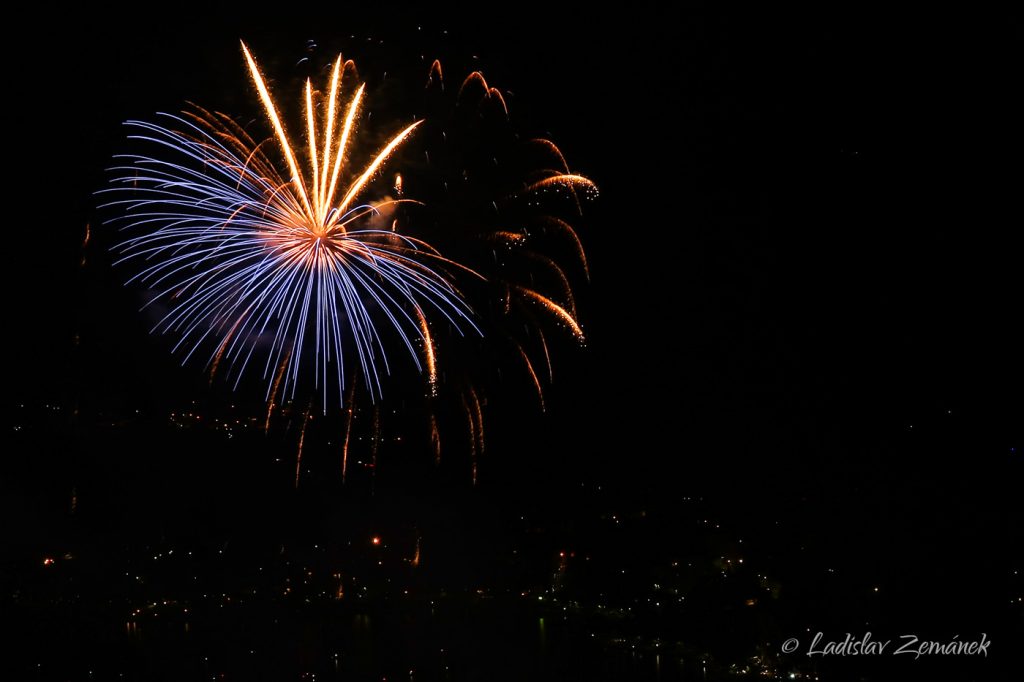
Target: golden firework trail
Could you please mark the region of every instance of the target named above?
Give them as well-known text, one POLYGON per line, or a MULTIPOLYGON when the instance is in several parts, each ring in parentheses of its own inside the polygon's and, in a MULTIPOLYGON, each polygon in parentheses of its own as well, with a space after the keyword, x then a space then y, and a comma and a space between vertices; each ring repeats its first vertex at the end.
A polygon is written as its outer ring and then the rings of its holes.
POLYGON ((546 150, 552 156, 558 160, 560 164, 562 172, 568 174, 570 171, 567 161, 559 148, 550 140, 543 138, 535 138, 530 140, 530 144, 538 146, 546 150))
POLYGON ((470 386, 469 393, 472 401, 473 411, 477 424, 476 432, 477 438, 477 452, 482 455, 485 449, 485 444, 484 425, 482 408, 480 399, 475 389, 470 386))
POLYGON ((431 413, 429 418, 430 422, 430 439, 435 462, 435 466, 440 465, 441 459, 441 445, 440 434, 435 413, 431 413))
POLYGON ((548 371, 548 379, 553 382, 553 367, 549 350, 545 335, 544 336, 543 331, 538 328, 537 331, 545 357, 546 364, 548 371))
POLYGON ((264 429, 265 433, 269 432, 270 423, 274 408, 275 408, 280 385, 289 362, 291 352, 289 351, 282 360, 279 366, 269 397, 268 406, 265 421, 264 429))
POLYGON ((413 567, 419 567, 421 560, 421 536, 417 535, 414 553, 413 557, 410 560, 410 565, 413 567))
POLYGON ((474 71, 465 79, 460 88, 459 93, 459 98, 461 98, 466 88, 473 84, 478 84, 482 89, 484 93, 485 99, 489 100, 493 98, 497 99, 501 106, 507 118, 508 115, 508 108, 505 99, 499 90, 493 87, 489 86, 481 71, 474 71))
POLYGON ((527 251, 524 255, 529 259, 537 262, 543 265, 548 271, 552 273, 559 282, 562 289, 562 294, 566 302, 566 310, 571 317, 575 320, 577 314, 575 304, 575 299, 572 286, 563 269, 551 258, 542 254, 527 251))
POLYGON ((582 330, 572 314, 563 307, 549 298, 531 289, 519 286, 514 288, 526 297, 538 303, 569 327, 578 340, 582 342, 585 338, 584 334, 582 330))
POLYGON ((433 84, 435 76, 443 92, 444 88, 442 66, 439 59, 434 59, 428 72, 427 82, 425 87, 428 88, 433 84))
POLYGON ((516 232, 507 230, 503 230, 493 233, 492 238, 500 242, 518 246, 522 246, 526 241, 526 235, 520 232, 516 232))
POLYGON ((467 419, 467 423, 469 434, 470 445, 472 484, 476 486, 478 478, 478 457, 483 454, 485 445, 484 427, 482 410, 479 396, 474 388, 470 387, 462 396, 462 402, 467 419))
MULTIPOLYGON (((522 346, 516 343, 517 348, 523 361, 529 375, 534 385, 540 404, 541 411, 546 411, 545 401, 542 386, 538 376, 528 355, 525 351, 522 346)), ((545 350, 546 352, 546 343, 545 350)))
POLYGON ((236 320, 231 329, 226 333, 217 350, 212 360, 210 370, 210 379, 209 379, 211 386, 222 358, 230 340, 234 334, 238 326, 242 323, 242 318, 236 320))
POLYGON ((345 420, 344 434, 342 444, 342 456, 341 479, 343 484, 345 483, 347 472, 348 453, 355 407, 355 394, 356 382, 354 379, 350 385, 348 398, 344 406, 345 420))
POLYGON ((418 313, 420 326, 421 336, 423 340, 425 358, 428 375, 428 386, 431 397, 437 397, 438 392, 436 362, 434 343, 429 328, 426 318, 422 313, 418 313))
POLYGON ((529 192, 545 188, 556 186, 563 186, 573 188, 581 188, 593 191, 597 191, 597 187, 592 181, 585 177, 580 175, 564 173, 560 173, 528 184, 524 191, 529 192))
POLYGON ((87 260, 85 249, 89 244, 91 236, 90 224, 86 222, 83 240, 81 246, 81 250, 82 254, 79 262, 80 267, 85 267, 87 260))
POLYGON ((556 230, 567 236, 571 241, 574 247, 578 259, 582 267, 587 280, 589 281, 590 277, 589 265, 583 245, 575 229, 567 222, 559 218, 552 216, 545 216, 541 221, 543 225, 556 230))
POLYGON ((467 427, 469 436, 469 440, 471 461, 471 480, 474 487, 477 483, 477 476, 478 472, 477 465, 477 439, 474 415, 466 399, 465 393, 462 395, 462 402, 467 420, 467 427))
POLYGON ((300 432, 300 437, 298 443, 296 458, 295 480, 294 485, 297 490, 300 480, 302 458, 306 431, 309 422, 311 418, 311 414, 310 409, 307 409, 304 416, 300 432))

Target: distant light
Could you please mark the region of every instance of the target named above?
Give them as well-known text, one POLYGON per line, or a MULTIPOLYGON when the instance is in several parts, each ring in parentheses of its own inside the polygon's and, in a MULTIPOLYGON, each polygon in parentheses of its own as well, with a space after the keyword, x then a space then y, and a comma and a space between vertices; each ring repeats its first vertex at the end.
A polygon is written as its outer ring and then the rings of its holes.
POLYGON ((44 566, 49 566, 54 564, 55 560, 52 558, 44 558, 43 563, 44 566))
POLYGON ((373 536, 371 540, 372 544, 376 546, 381 544, 381 540, 379 536, 373 536))

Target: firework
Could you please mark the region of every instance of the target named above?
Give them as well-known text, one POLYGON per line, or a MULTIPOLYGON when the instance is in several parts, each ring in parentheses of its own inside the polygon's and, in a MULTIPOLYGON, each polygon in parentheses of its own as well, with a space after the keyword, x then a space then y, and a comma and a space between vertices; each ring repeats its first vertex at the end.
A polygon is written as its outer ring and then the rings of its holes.
POLYGON ((109 202, 123 211, 116 219, 129 234, 120 245, 121 261, 137 261, 142 269, 133 279, 149 285, 168 308, 154 330, 176 334, 186 361, 206 346, 211 348, 207 363, 212 375, 222 363, 229 363, 237 384, 250 365, 260 365, 271 405, 280 389, 293 397, 303 371, 313 376, 326 408, 331 384, 343 403, 347 361, 352 357, 373 399, 381 394, 381 375, 392 373, 391 346, 403 348, 417 370, 433 373, 433 358, 421 362, 421 349, 430 347, 425 319, 438 314, 457 329, 477 327, 445 269, 453 265, 423 240, 372 227, 371 219, 399 199, 359 203, 388 158, 417 129, 418 121, 396 133, 361 169, 350 169, 357 120, 364 98, 364 86, 357 87, 340 118, 343 78, 351 63, 336 59, 320 118, 310 80, 304 90, 308 150, 303 168, 300 147, 291 140, 256 61, 243 43, 244 57, 275 138, 260 144, 227 116, 199 109, 179 116, 165 115, 167 126, 130 120, 131 137, 147 144, 154 152, 121 157, 110 192, 129 195, 109 202), (271 153, 275 145, 283 165, 271 153), (386 343, 387 331, 398 343, 386 343))

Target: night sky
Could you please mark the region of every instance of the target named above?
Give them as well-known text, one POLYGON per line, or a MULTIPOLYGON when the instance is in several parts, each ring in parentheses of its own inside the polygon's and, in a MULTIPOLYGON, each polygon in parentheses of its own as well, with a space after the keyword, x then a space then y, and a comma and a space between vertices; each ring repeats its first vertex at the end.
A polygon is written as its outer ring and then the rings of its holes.
MULTIPOLYGON (((698 5, 686 9, 612 12, 508 6, 489 24, 478 18, 495 10, 401 12, 397 7, 307 17, 296 7, 285 18, 166 9, 160 22, 113 14, 77 21, 39 13, 18 28, 19 42, 5 44, 7 150, 5 435, 15 434, 1 469, 0 601, 32 582, 37 562, 63 542, 82 555, 167 541, 215 548, 225 541, 255 544, 263 534, 285 542, 329 541, 335 528, 403 527, 413 520, 448 539, 433 570, 437 584, 468 584, 502 570, 461 558, 515 543, 508 520, 530 515, 566 545, 602 545, 586 519, 642 509, 654 519, 638 532, 652 563, 688 550, 677 542, 694 521, 687 501, 698 497, 786 581, 777 642, 808 630, 971 638, 989 632, 993 653, 988 660, 827 662, 821 679, 912 679, 948 665, 963 679, 994 679, 1020 649, 1024 590, 1020 488, 1024 465, 1024 369, 1020 353, 1020 166, 1019 37, 998 17, 892 16, 857 7, 847 11, 714 10, 698 5), (291 490, 292 435, 271 436, 255 449, 229 444, 186 447, 161 435, 166 415, 192 403, 212 414, 259 409, 259 396, 239 395, 172 355, 170 339, 148 335, 140 287, 122 287, 127 271, 113 268, 95 192, 105 185, 110 157, 124 149, 122 121, 180 109, 187 101, 258 117, 237 39, 251 44, 268 73, 287 73, 312 38, 325 57, 340 49, 368 74, 439 57, 476 64, 503 91, 524 134, 551 136, 573 166, 601 187, 580 228, 593 280, 576 284, 586 347, 558 343, 546 414, 538 413, 524 389, 494 398, 488 412, 489 442, 477 490, 457 465, 427 480, 391 464, 376 492, 341 490, 323 467, 312 476, 305 496, 291 490), (95 426, 68 427, 46 405, 80 409, 95 426), (85 268, 80 247, 87 222, 93 231, 85 268), (830 567, 844 574, 836 583, 821 576, 830 567), (72 489, 82 511, 67 515, 72 489)), ((61 614, 62 606, 32 606, 35 614, 61 614)))

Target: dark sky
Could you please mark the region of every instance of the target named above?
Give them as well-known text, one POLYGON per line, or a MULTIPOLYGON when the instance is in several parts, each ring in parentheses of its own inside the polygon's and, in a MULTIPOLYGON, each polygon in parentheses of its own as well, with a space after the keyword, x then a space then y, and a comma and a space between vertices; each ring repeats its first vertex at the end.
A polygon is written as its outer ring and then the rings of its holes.
MULTIPOLYGON (((574 169, 601 186, 582 231, 593 281, 578 288, 586 348, 560 347, 546 415, 512 407, 531 398, 513 395, 488 413, 491 440, 476 503, 495 512, 476 516, 438 492, 413 489, 410 516, 435 512, 441 535, 456 545, 489 534, 491 520, 546 506, 558 518, 643 506, 664 513, 650 536, 670 548, 685 495, 706 496, 774 561, 801 576, 809 542, 819 565, 842 560, 855 581, 878 578, 895 587, 891 624, 947 624, 944 635, 1009 617, 1005 604, 1024 526, 1019 497, 1024 458, 1021 338, 1021 127, 1019 26, 998 17, 894 14, 851 3, 847 9, 749 11, 702 2, 668 9, 587 10, 585 3, 463 11, 371 4, 352 14, 308 15, 285 3, 283 17, 163 7, 158 21, 127 13, 73 18, 43 7, 30 9, 4 40, 7 172, 4 399, 9 405, 83 402, 91 414, 144 412, 156 417, 88 439, 46 434, 0 466, 0 514, 12 518, 2 542, 32 557, 66 531, 69 490, 82 498, 83 539, 125 547, 172 529, 219 544, 231 533, 299 533, 362 517, 361 497, 338 497, 351 513, 321 514, 329 497, 290 488, 292 433, 261 440, 257 450, 191 451, 163 442, 167 413, 194 395, 202 401, 226 400, 224 387, 209 387, 198 366, 179 367, 166 339, 148 335, 138 290, 121 286, 125 273, 111 268, 96 207, 111 156, 124 149, 122 121, 180 109, 189 100, 242 115, 256 114, 237 41, 248 40, 267 72, 286 73, 311 38, 325 51, 341 48, 367 72, 438 55, 452 63, 474 55, 490 80, 505 90, 524 131, 556 139, 574 169), (587 482, 606 486, 592 510, 576 507, 587 482), (81 270, 79 245, 87 222, 94 226, 89 265, 81 270), (386 40, 386 49, 366 47, 365 36, 386 40), (769 526, 778 516, 788 520, 785 532, 769 526)), ((795 597, 816 605, 826 589, 793 580, 795 597)))
MULTIPOLYGON (((395 60, 418 59, 424 49, 478 57, 488 77, 515 94, 513 108, 531 129, 551 133, 577 168, 602 187, 585 235, 594 281, 581 294, 588 347, 564 359, 566 378, 552 397, 553 416, 535 427, 544 452, 573 449, 566 466, 617 479, 629 490, 707 486, 748 492, 776 485, 787 492, 836 491, 841 496, 879 485, 892 494, 932 465, 935 445, 953 471, 971 471, 972 496, 1003 489, 1009 448, 1020 448, 1021 383, 1019 266, 1020 106, 1013 94, 1020 47, 999 22, 952 16, 895 16, 858 9, 814 13, 709 9, 699 4, 682 9, 605 12, 509 6, 500 19, 483 25, 477 12, 362 10, 350 15, 229 16, 167 7, 159 22, 126 15, 93 16, 79 21, 38 14, 21 24, 19 44, 6 43, 8 186, 8 398, 66 396, 83 380, 104 400, 152 405, 196 383, 166 355, 167 343, 147 336, 132 292, 119 288, 120 275, 95 267, 85 283, 77 271, 78 247, 86 222, 96 225, 95 196, 110 156, 121 148, 121 121, 199 101, 226 109, 252 106, 236 43, 240 37, 285 66, 310 38, 365 62, 350 35, 386 38, 395 60), (84 370, 71 355, 70 339, 78 328, 90 337, 84 370), (902 441, 911 423, 931 430, 929 446, 902 441), (949 412, 958 416, 954 446, 944 435, 949 412)), ((951 480, 932 472, 941 491, 951 480)))

